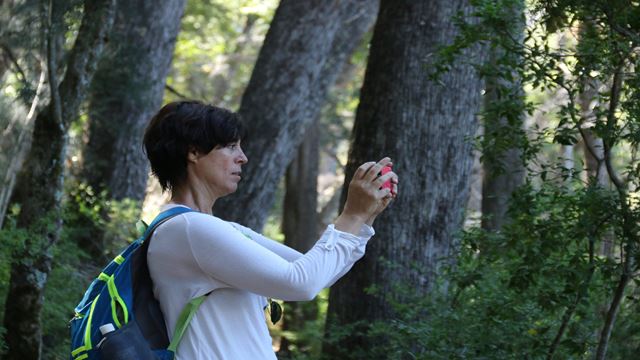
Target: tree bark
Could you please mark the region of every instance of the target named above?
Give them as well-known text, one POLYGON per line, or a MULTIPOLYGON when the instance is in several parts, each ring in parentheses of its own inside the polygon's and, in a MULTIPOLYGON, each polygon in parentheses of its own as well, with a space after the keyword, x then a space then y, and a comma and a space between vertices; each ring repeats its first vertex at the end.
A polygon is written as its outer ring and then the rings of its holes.
MULTIPOLYGON (((40 104, 44 92, 46 77, 46 71, 42 71, 35 94, 30 107, 23 124, 21 124, 17 139, 13 145, 13 149, 9 150, 1 140, 0 143, 2 150, 10 151, 13 155, 8 162, 4 176, 0 185, 0 230, 2 228, 10 200, 11 193, 14 188, 17 176, 23 165, 24 160, 31 145, 31 133, 33 129, 33 124, 36 112, 40 104)), ((7 134, 11 133, 9 128, 7 134)))
MULTIPOLYGON (((492 161, 483 161, 482 203, 482 228, 491 231, 499 230, 508 220, 507 213, 509 200, 512 194, 524 181, 525 169, 521 159, 521 152, 519 148, 512 144, 492 161)), ((524 122, 524 106, 522 106, 524 94, 522 82, 517 73, 511 71, 511 76, 513 80, 509 82, 494 75, 486 80, 484 103, 485 114, 484 123, 484 135, 486 144, 495 144, 505 140, 495 139, 508 133, 511 137, 522 135, 516 132, 523 130, 524 122), (503 109, 497 112, 491 110, 496 104, 500 104, 504 101, 518 101, 522 110, 519 114, 509 113, 503 109), (506 116, 498 115, 507 112, 506 116)), ((514 19, 520 19, 510 31, 511 39, 517 39, 519 45, 523 45, 525 24, 524 15, 524 3, 519 3, 509 10, 514 19)), ((495 69, 499 69, 499 63, 504 63, 504 60, 519 56, 512 52, 507 52, 499 46, 490 50, 490 62, 495 69)))
POLYGON ((314 122, 307 131, 303 143, 299 146, 296 157, 287 168, 286 177, 286 191, 284 199, 284 205, 282 226, 285 237, 285 244, 303 253, 307 251, 315 244, 318 231, 316 227, 317 221, 317 181, 319 161, 319 134, 318 123, 314 122))
MULTIPOLYGON (((46 38, 47 28, 45 22, 40 19, 42 14, 38 11, 42 6, 43 2, 36 2, 28 5, 18 1, 6 1, 0 3, 0 52, 7 63, 0 70, 0 84, 4 81, 3 76, 8 70, 15 75, 24 91, 28 92, 33 89, 35 97, 28 103, 26 97, 21 96, 17 99, 23 100, 12 109, 16 115, 2 131, 0 138, 0 157, 3 163, 0 171, 4 171, 3 180, 0 184, 0 229, 2 227, 15 185, 17 176, 22 167, 31 145, 31 139, 36 115, 45 108, 48 101, 42 101, 50 96, 49 90, 45 83, 48 77, 46 62, 47 53, 46 38), (19 116, 19 112, 24 112, 27 116, 19 116), (22 104, 25 110, 20 110, 22 104)), ((56 25, 61 23, 67 6, 66 2, 60 2, 51 13, 49 22, 56 25)), ((55 42, 64 37, 64 31, 53 31, 55 42)), ((6 112, 3 117, 8 116, 6 112)))
MULTIPOLYGON (((319 162, 319 136, 318 121, 315 121, 307 131, 304 140, 298 149, 296 156, 287 169, 285 180, 286 188, 282 220, 282 229, 285 236, 285 245, 301 252, 305 253, 317 242, 318 230, 316 226, 318 221, 317 204, 317 182, 319 162)), ((317 316, 317 303, 287 302, 284 314, 283 330, 302 330, 305 322, 314 320, 317 316)), ((290 357, 291 353, 288 348, 290 344, 294 344, 299 349, 307 346, 302 341, 290 339, 282 335, 278 357, 290 357)))
MULTIPOLYGON (((141 147, 141 140, 146 124, 162 103, 166 78, 169 70, 185 4, 185 0, 173 0, 157 3, 139 0, 119 2, 110 42, 100 63, 89 92, 89 140, 83 150, 83 166, 80 178, 93 188, 96 194, 106 189, 108 199, 121 200, 127 198, 141 202, 144 198, 148 176, 148 163, 141 147)), ((87 221, 88 230, 79 245, 95 256, 102 255, 109 240, 104 238, 104 227, 87 221)), ((108 214, 103 212, 103 218, 108 222, 108 214)))
MULTIPOLYGON (((24 246, 15 252, 5 310, 4 324, 8 349, 5 359, 27 360, 40 358, 42 344, 41 319, 44 287, 51 269, 52 247, 58 239, 61 226, 60 203, 68 126, 76 116, 79 106, 83 99, 112 25, 115 9, 115 1, 104 1, 86 0, 84 4, 84 14, 75 43, 69 57, 64 79, 56 89, 56 82, 51 82, 52 96, 51 104, 36 117, 32 146, 25 166, 20 173, 12 201, 22 206, 17 223, 18 227, 29 230, 24 246)), ((55 79, 55 67, 49 66, 50 79, 55 79)), ((49 59, 55 59, 55 51, 49 51, 49 59)), ((54 34, 48 38, 50 44, 54 34)))
MULTIPOLYGON (((456 29, 451 19, 459 10, 468 15, 472 7, 465 0, 418 2, 409 0, 399 1, 382 1, 370 49, 369 59, 356 117, 341 203, 345 201, 348 184, 358 166, 367 161, 378 160, 384 155, 390 156, 400 177, 400 190, 397 200, 375 221, 376 235, 367 246, 367 253, 344 278, 331 289, 327 319, 341 325, 362 321, 368 324, 391 315, 390 308, 382 297, 393 294, 395 285, 407 285, 420 295, 430 291, 446 291, 446 283, 441 289, 434 286, 443 265, 450 263, 456 233, 461 227, 469 189, 468 180, 473 158, 471 143, 466 140, 475 134, 477 128, 476 113, 479 109, 482 82, 470 65, 455 64, 450 72, 441 77, 442 86, 428 78, 432 55, 439 46, 455 37, 456 29), (363 289, 375 284, 381 296, 368 295, 363 289), (385 266, 380 257, 389 261, 393 266, 385 266)), ((353 335, 342 340, 337 346, 324 349, 333 358, 348 356, 376 345, 371 339, 353 335), (339 349, 349 349, 349 354, 341 353, 339 349)), ((482 60, 482 52, 464 54, 482 60)))
POLYGON ((215 202, 214 213, 222 218, 241 223, 257 230, 261 229, 274 199, 275 187, 293 158, 307 128, 317 117, 330 87, 335 81, 343 64, 374 19, 378 2, 365 0, 322 1, 314 0, 283 0, 277 9, 254 69, 250 82, 243 96, 239 112, 253 134, 245 143, 245 152, 250 160, 243 170, 248 182, 242 184, 236 193, 215 202))
POLYGON ((616 287, 613 298, 605 317, 605 321, 599 337, 598 345, 595 357, 596 360, 605 360, 609 341, 615 322, 618 311, 623 300, 625 290, 631 278, 625 265, 625 268, 622 273, 616 287))

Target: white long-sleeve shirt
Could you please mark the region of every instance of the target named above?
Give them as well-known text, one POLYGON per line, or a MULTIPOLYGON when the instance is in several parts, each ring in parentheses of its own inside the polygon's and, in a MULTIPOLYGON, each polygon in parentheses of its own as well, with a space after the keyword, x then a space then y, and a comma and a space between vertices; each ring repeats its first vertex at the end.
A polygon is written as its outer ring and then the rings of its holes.
MULTIPOLYGON (((194 298, 210 292, 192 319, 177 349, 176 360, 228 359, 239 360, 276 359, 272 347, 264 312, 268 297, 291 301, 309 300, 314 298, 320 290, 331 285, 347 272, 364 254, 366 243, 375 234, 371 227, 364 225, 358 236, 339 231, 330 225, 311 250, 303 254, 238 224, 224 221, 216 217, 197 212, 189 212, 177 216, 160 225, 154 232, 148 251, 148 264, 154 285, 154 294, 158 299, 165 318, 168 334, 172 336, 179 315, 186 303, 194 298)), ((176 205, 165 205, 164 210, 176 205)))

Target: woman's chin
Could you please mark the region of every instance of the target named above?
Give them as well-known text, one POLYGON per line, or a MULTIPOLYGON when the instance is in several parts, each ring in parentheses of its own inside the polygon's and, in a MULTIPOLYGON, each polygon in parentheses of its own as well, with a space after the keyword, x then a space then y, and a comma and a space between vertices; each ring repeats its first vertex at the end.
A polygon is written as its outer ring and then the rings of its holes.
POLYGON ((238 184, 237 183, 233 185, 228 188, 226 196, 227 195, 229 195, 235 192, 236 192, 237 188, 238 188, 238 184))

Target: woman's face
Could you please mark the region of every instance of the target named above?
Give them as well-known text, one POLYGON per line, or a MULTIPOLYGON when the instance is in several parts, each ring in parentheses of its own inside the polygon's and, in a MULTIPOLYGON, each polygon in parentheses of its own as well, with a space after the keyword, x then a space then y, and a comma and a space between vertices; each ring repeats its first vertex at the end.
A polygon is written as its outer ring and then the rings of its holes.
POLYGON ((192 163, 192 174, 206 183, 208 190, 218 197, 227 195, 236 191, 238 183, 241 179, 241 166, 246 163, 248 160, 241 148, 239 141, 224 146, 218 145, 207 154, 199 154, 196 161, 192 163))

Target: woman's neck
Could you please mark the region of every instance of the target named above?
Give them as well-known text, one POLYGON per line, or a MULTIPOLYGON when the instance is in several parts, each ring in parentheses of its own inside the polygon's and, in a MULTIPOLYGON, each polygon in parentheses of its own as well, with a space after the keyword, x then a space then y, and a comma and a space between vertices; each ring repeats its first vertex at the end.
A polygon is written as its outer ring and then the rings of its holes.
POLYGON ((192 209, 207 214, 212 215, 212 209, 217 197, 211 194, 207 191, 194 184, 186 184, 173 191, 170 202, 187 206, 192 209))

